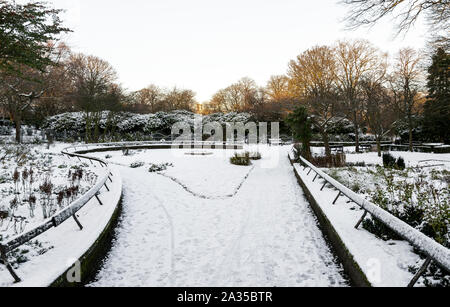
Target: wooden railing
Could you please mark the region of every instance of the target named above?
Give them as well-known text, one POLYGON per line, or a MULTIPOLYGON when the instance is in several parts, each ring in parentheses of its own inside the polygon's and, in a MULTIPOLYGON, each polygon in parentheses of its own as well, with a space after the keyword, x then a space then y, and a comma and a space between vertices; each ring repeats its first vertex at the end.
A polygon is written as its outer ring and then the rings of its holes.
POLYGON ((327 184, 331 185, 339 192, 333 203, 334 205, 341 196, 346 197, 364 210, 364 214, 355 226, 356 230, 361 224, 369 213, 387 227, 393 231, 420 251, 424 253, 427 257, 425 262, 411 281, 408 286, 413 287, 417 282, 420 277, 426 270, 429 265, 433 261, 446 271, 450 272, 450 249, 449 249, 438 243, 418 230, 412 227, 403 221, 357 194, 334 179, 315 166, 303 157, 299 156, 299 160, 305 171, 309 169, 308 176, 313 171, 315 175, 314 182, 320 177, 324 182, 321 191, 324 189, 327 184))
POLYGON ((0 252, 2 261, 15 281, 20 283, 21 279, 14 270, 8 260, 8 254, 14 250, 42 234, 55 227, 57 227, 67 220, 72 217, 82 231, 84 228, 76 216, 76 213, 88 203, 94 196, 102 206, 103 204, 99 197, 100 190, 104 187, 109 191, 108 184, 107 186, 108 180, 112 182, 112 174, 106 162, 100 159, 77 154, 76 152, 70 152, 70 147, 62 151, 62 153, 67 156, 90 161, 90 163, 98 163, 103 168, 104 172, 98 179, 96 184, 86 193, 67 207, 63 209, 39 225, 24 233, 16 236, 4 242, 0 242, 0 252))

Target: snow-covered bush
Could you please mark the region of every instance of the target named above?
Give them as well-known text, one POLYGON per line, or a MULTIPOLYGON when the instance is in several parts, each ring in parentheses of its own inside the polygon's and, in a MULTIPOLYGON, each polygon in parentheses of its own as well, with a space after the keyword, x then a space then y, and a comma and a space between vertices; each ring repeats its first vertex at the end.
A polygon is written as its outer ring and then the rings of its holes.
MULTIPOLYGON (((179 110, 171 112, 159 112, 155 114, 137 114, 125 112, 113 113, 107 111, 101 112, 98 124, 98 129, 102 135, 109 134, 119 134, 119 139, 128 141, 139 140, 148 140, 151 135, 155 133, 162 132, 162 134, 167 135, 171 133, 172 127, 175 123, 184 123, 188 125, 193 129, 194 125, 195 114, 188 111, 179 110)), ((61 114, 47 118, 42 127, 43 129, 52 131, 58 139, 78 138, 84 136, 86 129, 86 114, 79 112, 61 114)), ((227 114, 219 113, 206 116, 203 116, 203 124, 214 122, 218 122, 223 125, 228 122, 232 123, 241 122, 245 124, 251 120, 251 115, 247 113, 229 113, 227 114)), ((94 123, 91 123, 92 127, 94 130, 94 123)))
POLYGON ((160 172, 167 170, 168 167, 173 167, 173 164, 169 163, 163 163, 161 164, 150 164, 150 167, 148 171, 151 173, 160 172))
POLYGON ((130 164, 130 168, 139 168, 145 165, 145 163, 143 162, 134 162, 130 164))
POLYGON ((230 159, 231 164, 241 166, 247 166, 251 165, 250 153, 248 152, 244 152, 246 153, 234 153, 236 154, 232 157, 230 159))

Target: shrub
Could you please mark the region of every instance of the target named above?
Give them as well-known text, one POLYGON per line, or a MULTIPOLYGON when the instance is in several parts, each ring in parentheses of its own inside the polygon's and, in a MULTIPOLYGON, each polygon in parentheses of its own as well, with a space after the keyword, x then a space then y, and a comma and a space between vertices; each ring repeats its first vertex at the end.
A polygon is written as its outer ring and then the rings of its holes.
POLYGON ((165 163, 161 164, 150 164, 149 172, 151 173, 160 172, 167 170, 168 167, 172 167, 173 165, 169 163, 165 163))
POLYGON ((383 154, 383 166, 386 168, 393 168, 401 170, 403 170, 407 167, 406 166, 404 159, 401 157, 400 157, 396 160, 394 156, 393 157, 390 153, 387 153, 383 154))
POLYGON ((386 168, 393 168, 395 165, 396 161, 394 157, 389 153, 384 153, 383 156, 383 166, 386 168))
POLYGON ((241 166, 248 166, 251 164, 250 155, 247 151, 246 153, 242 154, 234 153, 236 154, 232 157, 230 159, 231 164, 241 166))
POLYGON ((399 157, 396 163, 396 167, 400 170, 404 170, 406 167, 406 165, 404 159, 401 157, 399 157))
POLYGON ((382 223, 378 220, 374 218, 367 218, 363 221, 362 225, 364 229, 365 229, 379 238, 385 241, 392 240, 402 240, 402 238, 384 224, 382 223))
POLYGON ((143 162, 133 162, 135 163, 131 163, 130 168, 139 168, 145 165, 145 163, 143 162))

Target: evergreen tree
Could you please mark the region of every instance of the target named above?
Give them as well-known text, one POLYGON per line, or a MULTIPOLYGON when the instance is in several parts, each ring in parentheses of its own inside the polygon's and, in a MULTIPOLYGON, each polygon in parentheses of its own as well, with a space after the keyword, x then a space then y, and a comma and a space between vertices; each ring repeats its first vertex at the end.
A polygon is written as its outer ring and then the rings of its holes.
POLYGON ((311 152, 310 145, 312 138, 312 122, 308 114, 307 110, 305 106, 300 106, 293 111, 287 118, 286 121, 291 128, 294 134, 294 138, 302 142, 302 155, 307 159, 311 159, 311 152))
POLYGON ((428 88, 429 96, 424 108, 425 122, 425 130, 430 140, 450 143, 450 59, 450 54, 440 47, 433 57, 433 61, 428 71, 429 73, 427 86, 428 88))
POLYGON ((32 2, 22 5, 10 0, 0 0, 0 70, 9 73, 18 73, 21 65, 42 71, 49 65, 54 64, 51 58, 52 46, 50 42, 55 40, 59 34, 71 31, 62 26, 62 22, 59 16, 61 10, 51 8, 49 5, 43 2, 32 2))

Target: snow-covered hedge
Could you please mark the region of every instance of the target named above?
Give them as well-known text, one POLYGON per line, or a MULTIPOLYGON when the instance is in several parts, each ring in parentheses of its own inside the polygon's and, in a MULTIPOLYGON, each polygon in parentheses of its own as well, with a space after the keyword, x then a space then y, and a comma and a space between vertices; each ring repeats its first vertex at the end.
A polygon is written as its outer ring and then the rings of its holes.
MULTIPOLYGON (((135 133, 150 134, 156 132, 163 132, 170 133, 172 126, 176 123, 182 122, 187 123, 193 128, 194 122, 195 114, 187 111, 159 112, 154 114, 137 114, 124 112, 116 113, 105 111, 100 114, 99 126, 100 132, 108 131, 123 134, 135 133)), ((48 129, 53 131, 57 136, 72 137, 78 137, 84 134, 86 127, 86 117, 85 113, 79 112, 61 114, 47 118, 43 125, 43 129, 48 129)), ((220 113, 203 116, 203 124, 211 122, 218 122, 223 125, 228 122, 241 122, 246 123, 250 121, 252 117, 247 113, 230 113, 226 114, 220 113)))

